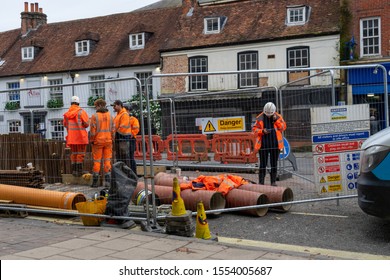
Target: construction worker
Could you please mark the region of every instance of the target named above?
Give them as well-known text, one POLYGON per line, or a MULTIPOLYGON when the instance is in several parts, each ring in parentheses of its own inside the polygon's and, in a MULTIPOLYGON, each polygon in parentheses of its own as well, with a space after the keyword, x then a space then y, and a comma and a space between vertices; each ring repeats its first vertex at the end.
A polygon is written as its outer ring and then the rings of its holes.
POLYGON ((101 162, 103 159, 104 179, 104 186, 108 188, 111 186, 111 170, 112 148, 112 142, 114 135, 114 126, 112 117, 110 113, 106 107, 106 101, 102 99, 97 99, 94 103, 96 113, 92 115, 90 125, 90 142, 92 145, 92 154, 94 163, 93 166, 93 177, 92 187, 97 187, 98 180, 101 167, 101 162))
POLYGON ((255 123, 252 128, 252 130, 257 136, 257 140, 254 148, 259 150, 260 165, 259 168, 259 184, 264 184, 264 180, 266 173, 266 169, 268 161, 268 156, 270 156, 270 160, 271 170, 270 174, 272 186, 276 186, 277 170, 277 162, 281 151, 284 147, 282 132, 286 130, 286 124, 281 115, 276 112, 276 107, 274 103, 270 102, 265 104, 262 113, 257 116, 255 123))
POLYGON ((117 113, 114 119, 115 139, 115 149, 116 161, 120 161, 124 162, 127 166, 131 168, 130 158, 129 154, 130 150, 129 143, 132 136, 130 122, 130 117, 126 110, 123 106, 123 102, 119 100, 115 100, 112 105, 115 112, 117 113))
POLYGON ((83 109, 79 107, 79 97, 75 96, 72 96, 71 101, 71 106, 68 111, 64 115, 63 124, 67 131, 66 142, 67 146, 69 146, 71 150, 72 175, 78 177, 82 175, 83 164, 87 146, 88 142, 88 134, 86 129, 89 125, 89 117, 87 113, 83 109))
POLYGON ((129 145, 129 153, 130 167, 137 176, 137 168, 135 159, 136 141, 136 136, 139 132, 140 126, 139 127, 139 122, 137 118, 133 116, 132 111, 132 105, 130 104, 125 104, 124 106, 128 113, 130 118, 130 122, 131 134, 129 145))

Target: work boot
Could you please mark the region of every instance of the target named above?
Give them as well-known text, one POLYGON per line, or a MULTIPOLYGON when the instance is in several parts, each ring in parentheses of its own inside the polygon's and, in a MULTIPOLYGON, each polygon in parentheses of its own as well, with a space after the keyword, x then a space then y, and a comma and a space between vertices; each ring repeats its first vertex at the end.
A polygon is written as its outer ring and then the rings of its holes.
POLYGON ((75 177, 77 177, 78 173, 77 168, 77 163, 72 163, 71 166, 72 171, 72 175, 75 177))
POLYGON ((262 173, 264 172, 260 172, 259 175, 259 179, 258 183, 261 185, 264 185, 265 174, 262 173))
POLYGON ((277 186, 276 181, 277 174, 276 176, 276 174, 272 174, 271 172, 270 176, 271 174, 271 186, 277 186))
POLYGON ((105 173, 104 178, 104 187, 106 188, 110 188, 111 186, 111 173, 105 173))
POLYGON ((92 179, 93 179, 91 187, 93 188, 97 188, 98 187, 98 183, 99 175, 98 173, 93 173, 93 175, 92 179))

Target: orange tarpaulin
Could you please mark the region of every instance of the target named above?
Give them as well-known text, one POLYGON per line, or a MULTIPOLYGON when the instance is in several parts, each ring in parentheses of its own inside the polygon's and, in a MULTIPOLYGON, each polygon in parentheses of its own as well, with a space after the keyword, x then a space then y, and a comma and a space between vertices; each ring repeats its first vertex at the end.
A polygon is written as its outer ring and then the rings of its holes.
POLYGON ((179 187, 183 190, 185 189, 200 190, 208 190, 217 191, 221 193, 225 196, 232 189, 237 188, 242 185, 249 183, 245 179, 239 176, 228 174, 220 174, 222 175, 210 176, 206 176, 202 175, 193 180, 189 182, 181 183, 179 187))

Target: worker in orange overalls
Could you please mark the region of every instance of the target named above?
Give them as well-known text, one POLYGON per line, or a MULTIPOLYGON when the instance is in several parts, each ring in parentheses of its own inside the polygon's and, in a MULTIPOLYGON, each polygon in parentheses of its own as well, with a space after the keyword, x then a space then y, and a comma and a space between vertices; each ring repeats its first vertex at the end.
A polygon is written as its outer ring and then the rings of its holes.
POLYGON ((129 152, 130 147, 129 145, 130 139, 132 136, 130 122, 130 117, 123 105, 123 102, 119 100, 115 100, 112 105, 116 113, 117 113, 114 119, 115 135, 115 149, 116 161, 121 161, 125 163, 130 169, 131 167, 129 152))
POLYGON ((280 153, 284 147, 282 132, 286 130, 286 124, 282 116, 276 112, 276 106, 271 102, 267 102, 263 108, 263 112, 256 117, 256 121, 252 128, 252 130, 257 137, 255 149, 259 150, 260 165, 259 168, 259 184, 264 184, 264 179, 266 174, 266 170, 269 154, 270 160, 271 170, 270 174, 272 186, 276 186, 277 170, 277 163, 280 153))
POLYGON ((98 181, 101 165, 103 159, 104 179, 104 186, 108 188, 111 186, 111 170, 112 148, 114 130, 114 126, 112 117, 110 113, 106 107, 106 101, 102 99, 97 99, 94 103, 96 113, 92 115, 90 125, 90 142, 92 145, 92 154, 94 163, 93 166, 93 178, 92 187, 98 187, 97 183, 98 181))
POLYGON ((130 118, 130 122, 131 134, 129 144, 129 153, 130 167, 133 171, 136 175, 137 173, 137 168, 135 159, 136 141, 136 136, 139 132, 140 128, 138 119, 132 114, 132 105, 130 104, 124 104, 124 106, 128 113, 130 118))
POLYGON ((89 117, 87 113, 83 109, 79 107, 79 97, 75 96, 72 96, 71 101, 71 106, 68 111, 64 114, 64 118, 63 123, 67 131, 66 142, 67 146, 69 146, 71 150, 72 175, 79 177, 82 175, 83 164, 86 152, 86 148, 88 143, 88 134, 86 129, 89 125, 89 117))

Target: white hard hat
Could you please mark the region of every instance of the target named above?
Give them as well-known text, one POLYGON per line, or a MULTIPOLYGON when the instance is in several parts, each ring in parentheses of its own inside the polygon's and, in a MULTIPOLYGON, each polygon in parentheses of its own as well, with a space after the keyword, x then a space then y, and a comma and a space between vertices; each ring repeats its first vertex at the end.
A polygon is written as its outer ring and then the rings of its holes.
POLYGON ((265 104, 263 111, 265 115, 269 117, 270 116, 274 115, 275 111, 276 111, 276 107, 274 103, 270 102, 269 102, 265 104))
POLYGON ((71 103, 76 102, 74 103, 79 103, 79 97, 77 96, 72 96, 71 101, 71 103))

